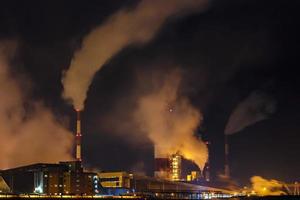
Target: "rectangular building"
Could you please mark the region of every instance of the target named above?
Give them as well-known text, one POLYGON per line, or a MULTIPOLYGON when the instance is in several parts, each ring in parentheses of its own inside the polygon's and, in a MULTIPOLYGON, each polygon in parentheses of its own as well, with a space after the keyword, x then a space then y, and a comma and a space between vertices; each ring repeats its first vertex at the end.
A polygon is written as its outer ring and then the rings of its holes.
POLYGON ((92 195, 100 193, 97 173, 90 173, 84 172, 80 161, 72 161, 70 162, 61 162, 57 164, 51 164, 41 163, 0 171, 0 174, 3 178, 10 188, 12 193, 19 194, 30 194, 34 193, 37 194, 60 195, 66 194, 81 195, 92 195))

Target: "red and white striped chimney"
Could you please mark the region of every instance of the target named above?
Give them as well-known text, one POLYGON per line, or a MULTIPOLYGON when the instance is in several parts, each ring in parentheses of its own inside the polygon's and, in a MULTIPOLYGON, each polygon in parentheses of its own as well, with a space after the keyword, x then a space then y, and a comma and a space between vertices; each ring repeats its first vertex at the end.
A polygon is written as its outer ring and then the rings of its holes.
POLYGON ((82 160, 81 155, 81 136, 82 138, 81 131, 81 123, 80 114, 80 110, 76 110, 77 115, 76 130, 76 159, 77 161, 81 161, 82 160))

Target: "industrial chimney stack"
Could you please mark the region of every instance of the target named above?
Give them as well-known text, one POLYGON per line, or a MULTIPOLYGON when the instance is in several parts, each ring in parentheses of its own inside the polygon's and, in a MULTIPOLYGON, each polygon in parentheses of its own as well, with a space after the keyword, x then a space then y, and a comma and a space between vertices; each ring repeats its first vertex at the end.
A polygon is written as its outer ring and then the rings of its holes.
POLYGON ((229 148, 228 139, 228 135, 225 135, 225 164, 224 175, 229 178, 230 176, 229 160, 229 148))
POLYGON ((81 155, 81 136, 82 138, 81 131, 81 123, 80 114, 80 110, 76 110, 77 115, 76 130, 76 159, 77 161, 81 161, 82 160, 81 155))

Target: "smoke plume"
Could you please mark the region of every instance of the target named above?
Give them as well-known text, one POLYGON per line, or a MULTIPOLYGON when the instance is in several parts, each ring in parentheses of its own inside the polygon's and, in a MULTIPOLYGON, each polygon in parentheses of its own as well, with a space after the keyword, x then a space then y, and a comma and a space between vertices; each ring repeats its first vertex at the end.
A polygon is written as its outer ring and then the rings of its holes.
POLYGON ((278 181, 273 179, 269 180, 263 178, 259 176, 254 176, 252 177, 251 178, 252 188, 255 192, 256 194, 261 196, 272 195, 281 195, 286 194, 283 190, 282 192, 283 186, 283 184, 282 183, 278 181))
POLYGON ((50 110, 43 106, 43 104, 39 102, 33 102, 27 98, 26 89, 21 88, 21 84, 24 87, 24 83, 18 82, 15 76, 12 76, 9 70, 9 60, 14 53, 15 43, 13 42, 0 42, 0 115, 0 150, 0 169, 8 168, 37 162, 56 162, 60 160, 71 159, 70 152, 72 145, 72 134, 68 131, 57 122, 50 110), (25 108, 24 104, 28 104, 25 108))
POLYGON ((225 129, 225 134, 229 135, 237 132, 240 131, 246 127, 251 125, 262 120, 263 120, 267 119, 270 115, 274 113, 276 109, 276 103, 274 99, 273 99, 268 95, 259 91, 254 91, 243 101, 239 104, 237 106, 231 115, 225 129))
POLYGON ((100 26, 96 28, 83 39, 82 48, 76 52, 72 61, 69 69, 64 76, 63 80, 64 90, 63 97, 68 100, 71 100, 75 108, 82 110, 84 106, 84 102, 86 98, 86 93, 95 73, 107 62, 115 55, 128 45, 135 44, 141 44, 146 43, 151 40, 160 28, 169 17, 176 14, 191 13, 189 12, 197 11, 202 8, 207 4, 207 0, 141 0, 135 8, 131 9, 123 9, 112 15, 100 26))
POLYGON ((199 139, 195 137, 194 132, 202 120, 202 115, 196 108, 192 106, 187 98, 179 95, 179 89, 181 77, 179 71, 174 72, 164 76, 162 82, 158 82, 154 81, 154 90, 138 98, 138 105, 134 115, 135 120, 139 127, 150 139, 154 144, 156 157, 166 157, 171 154, 180 153, 185 158, 194 161, 202 170, 208 158, 208 153, 207 146, 199 139))

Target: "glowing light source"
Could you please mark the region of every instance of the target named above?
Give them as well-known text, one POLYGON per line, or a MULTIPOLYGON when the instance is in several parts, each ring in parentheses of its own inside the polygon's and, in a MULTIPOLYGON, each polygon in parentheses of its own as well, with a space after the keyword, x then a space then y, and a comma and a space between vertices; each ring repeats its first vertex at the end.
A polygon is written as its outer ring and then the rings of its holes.
POLYGON ((39 186, 35 188, 34 193, 39 193, 39 194, 43 193, 43 188, 40 186, 39 186))

